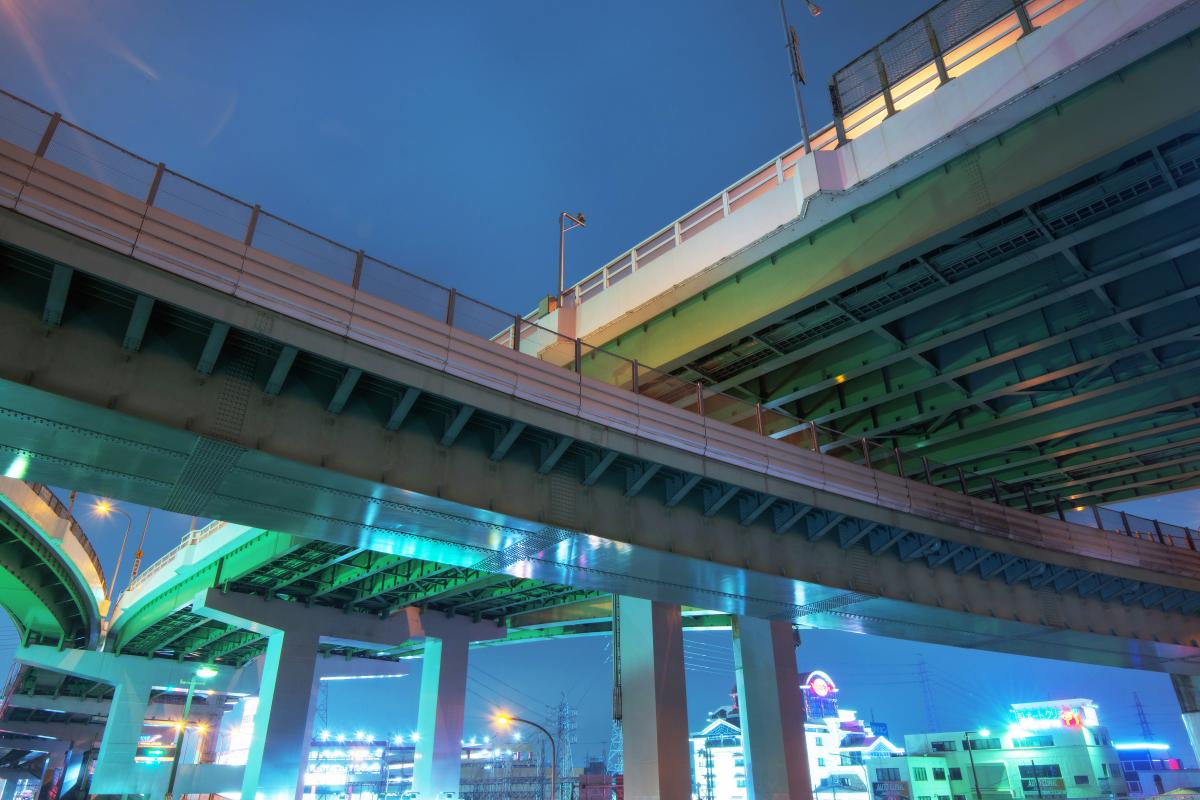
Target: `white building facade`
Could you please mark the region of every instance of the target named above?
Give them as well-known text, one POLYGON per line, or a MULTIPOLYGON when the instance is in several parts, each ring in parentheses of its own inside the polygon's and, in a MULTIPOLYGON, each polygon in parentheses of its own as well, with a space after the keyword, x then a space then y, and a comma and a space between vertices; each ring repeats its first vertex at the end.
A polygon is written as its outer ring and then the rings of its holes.
MULTIPOLYGON (((807 719, 794 721, 805 728, 810 773, 815 797, 819 800, 870 800, 865 763, 869 760, 897 756, 902 752, 884 737, 876 735, 869 723, 859 720, 854 712, 838 708, 838 688, 825 672, 813 671, 801 677, 807 719)), ((710 714, 706 726, 691 736, 693 791, 694 800, 747 800, 747 781, 736 692, 731 705, 721 707, 710 714)))
POLYGON ((873 800, 1082 800, 1087 797, 1114 800, 1129 796, 1119 756, 1106 729, 1099 724, 1096 705, 1086 698, 1012 705, 1013 721, 1006 731, 993 731, 986 729, 922 734, 905 737, 906 757, 868 761, 867 769, 873 800))

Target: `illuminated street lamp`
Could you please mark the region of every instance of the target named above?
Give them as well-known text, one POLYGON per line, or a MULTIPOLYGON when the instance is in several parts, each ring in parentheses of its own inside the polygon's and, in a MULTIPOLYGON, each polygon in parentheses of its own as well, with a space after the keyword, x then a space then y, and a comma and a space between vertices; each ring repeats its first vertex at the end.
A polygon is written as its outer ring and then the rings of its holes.
POLYGON ((96 514, 102 517, 106 517, 112 514, 119 514, 125 517, 127 521, 122 538, 115 569, 110 576, 104 600, 106 608, 102 611, 106 617, 111 609, 111 601, 112 591, 119 574, 124 551, 132 523, 130 515, 122 509, 114 505, 110 500, 100 499, 94 504, 93 509, 96 514))
POLYGON ((560 212, 560 247, 558 267, 559 276, 557 300, 561 303, 561 299, 565 288, 565 233, 578 227, 586 227, 586 221, 583 212, 578 212, 573 215, 567 212, 560 212), (569 220, 571 224, 567 225, 569 220))
POLYGON ((185 682, 188 688, 181 719, 176 729, 172 764, 169 774, 164 800, 172 800, 175 782, 181 755, 183 735, 189 716, 195 688, 198 684, 217 675, 219 671, 210 665, 200 665, 195 671, 194 676, 185 682))
POLYGON ((555 800, 557 789, 556 782, 557 754, 555 741, 547 729, 540 725, 529 720, 512 716, 502 712, 495 715, 494 720, 500 727, 507 727, 514 723, 522 723, 535 728, 545 735, 550 744, 551 756, 551 800, 555 800))
MULTIPOLYGON (((792 71, 792 77, 796 103, 801 125, 802 141, 805 153, 811 152, 809 130, 801 96, 801 87, 805 82, 804 71, 799 50, 798 36, 793 26, 789 25, 785 5, 785 0, 780 0, 781 15, 787 39, 787 45, 792 71)), ((821 8, 815 3, 810 0, 806 0, 807 9, 814 18, 821 14, 821 8)))

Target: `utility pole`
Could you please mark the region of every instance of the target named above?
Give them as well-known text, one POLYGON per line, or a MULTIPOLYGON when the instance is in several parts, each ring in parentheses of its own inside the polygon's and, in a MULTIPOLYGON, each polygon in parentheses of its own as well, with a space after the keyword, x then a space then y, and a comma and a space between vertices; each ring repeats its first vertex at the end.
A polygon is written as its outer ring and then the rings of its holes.
POLYGON ((612 597, 612 645, 611 652, 613 664, 612 726, 607 756, 606 770, 610 776, 623 775, 623 698, 622 691, 620 605, 619 596, 615 594, 612 597))
MULTIPOLYGON (((785 0, 780 0, 780 11, 787 42, 794 91, 798 114, 801 126, 802 140, 805 153, 811 152, 809 130, 805 112, 802 101, 801 88, 805 83, 804 71, 799 49, 798 36, 793 26, 789 25, 786 9, 785 0)), ((821 13, 821 8, 810 0, 806 3, 810 13, 815 17, 821 13)))

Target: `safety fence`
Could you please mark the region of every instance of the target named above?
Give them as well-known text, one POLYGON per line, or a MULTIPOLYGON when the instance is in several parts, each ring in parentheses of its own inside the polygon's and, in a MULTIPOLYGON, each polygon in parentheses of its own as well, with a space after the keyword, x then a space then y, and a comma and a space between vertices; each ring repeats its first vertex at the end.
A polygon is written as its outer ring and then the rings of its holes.
MULTIPOLYGON (((992 502, 1168 545, 1196 549, 1195 531, 1081 502, 1090 494, 1058 495, 1033 482, 1014 484, 960 466, 933 463, 918 448, 899 448, 895 442, 859 438, 674 376, 569 337, 343 245, 142 158, 8 93, 0 93, 0 203, 103 245, 220 288, 238 287, 239 294, 289 300, 285 280, 270 282, 266 276, 309 273, 324 301, 339 308, 370 307, 372 296, 578 374, 740 428, 878 470, 992 502)), ((185 538, 182 549, 217 530, 210 526, 185 538)), ((157 563, 140 576, 134 586, 154 573, 157 563)), ((302 314, 311 314, 296 300, 291 301, 302 314)), ((750 187, 734 201, 756 190, 750 187)))
POLYGON ((229 524, 223 521, 213 521, 198 530, 190 530, 181 537, 180 543, 158 559, 132 579, 124 590, 123 594, 133 591, 142 584, 148 582, 153 576, 166 567, 181 553, 191 547, 195 546, 229 524))
POLYGON ((27 486, 46 502, 58 517, 68 522, 75 537, 87 555, 98 576, 105 596, 107 596, 107 586, 104 572, 97 554, 88 538, 74 517, 70 509, 62 503, 49 487, 38 483, 26 482, 27 486))
MULTIPOLYGON (((944 0, 877 46, 835 73, 828 87, 835 120, 811 136, 812 150, 832 150, 876 127, 888 117, 917 103, 944 83, 965 74, 1015 43, 1022 35, 1047 24, 1087 0, 944 0)), ((803 145, 797 145, 759 168, 565 290, 561 303, 585 303, 766 193, 796 177, 798 160, 806 153, 803 145)))

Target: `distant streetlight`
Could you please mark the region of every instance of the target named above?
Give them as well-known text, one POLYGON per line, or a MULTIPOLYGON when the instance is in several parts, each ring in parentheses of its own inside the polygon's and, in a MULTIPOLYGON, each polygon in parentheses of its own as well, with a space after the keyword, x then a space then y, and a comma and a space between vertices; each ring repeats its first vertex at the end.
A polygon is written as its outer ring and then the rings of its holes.
POLYGON ((557 776, 556 772, 557 764, 557 754, 555 741, 547 729, 532 721, 512 716, 505 713, 498 713, 494 718, 496 723, 503 728, 515 723, 522 723, 535 728, 545 735, 550 744, 551 756, 551 793, 550 800, 555 800, 557 791, 557 776))
MULTIPOLYGON (((122 538, 115 569, 111 575, 106 590, 105 600, 107 604, 111 600, 113 588, 118 577, 128 536, 132 525, 132 520, 129 514, 106 499, 100 499, 94 504, 93 508, 96 514, 102 517, 106 517, 112 514, 119 514, 125 517, 127 521, 122 538)), ((111 610, 111 604, 105 611, 106 617, 111 610)))
MULTIPOLYGON (((781 15, 787 41, 795 98, 801 126, 803 148, 806 153, 811 152, 809 130, 801 96, 801 86, 805 84, 804 71, 799 49, 798 36, 794 28, 789 24, 786 11, 785 0, 780 0, 781 15)), ((819 16, 822 10, 816 3, 806 0, 807 9, 813 17, 819 16)))
POLYGON ((176 729, 172 763, 164 796, 164 800, 172 800, 175 782, 181 757, 183 733, 186 728, 195 688, 198 684, 217 675, 219 671, 210 665, 201 665, 195 671, 193 676, 186 683, 188 689, 181 719, 176 729))
POLYGON ((560 212, 560 247, 558 267, 558 293, 556 297, 560 304, 565 287, 565 233, 579 227, 586 227, 586 221, 583 212, 578 212, 573 215, 567 212, 560 212), (571 224, 567 225, 569 220, 571 224))

